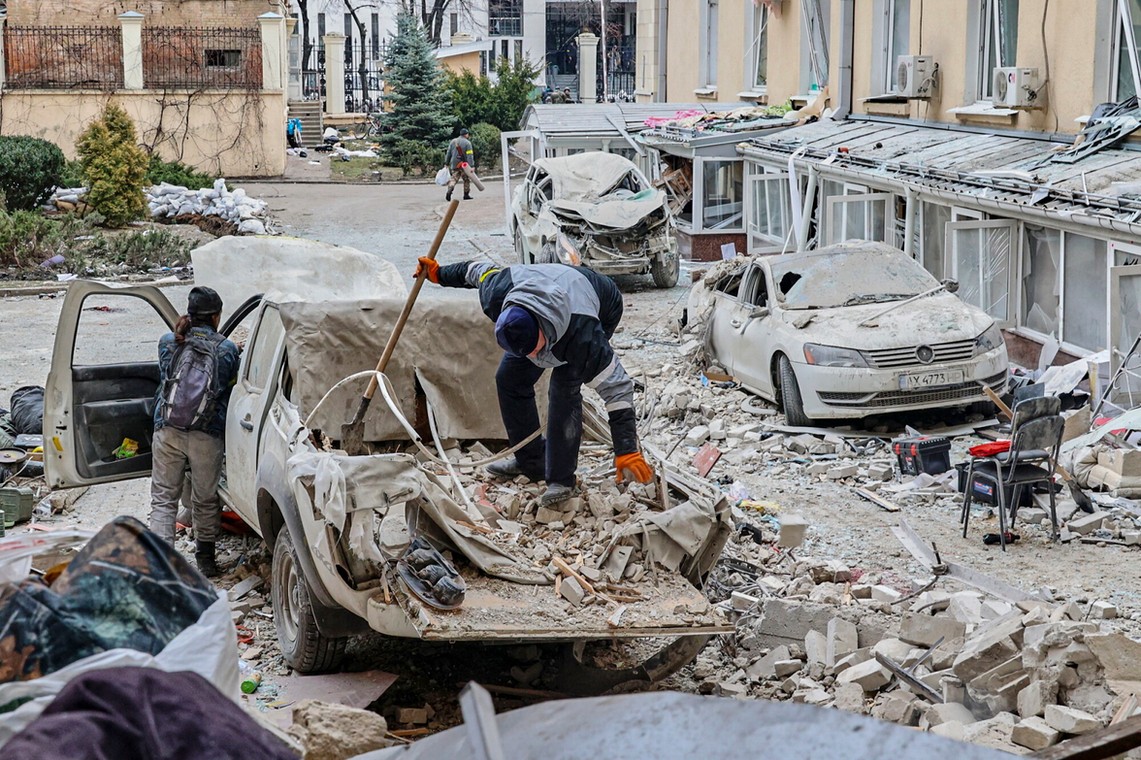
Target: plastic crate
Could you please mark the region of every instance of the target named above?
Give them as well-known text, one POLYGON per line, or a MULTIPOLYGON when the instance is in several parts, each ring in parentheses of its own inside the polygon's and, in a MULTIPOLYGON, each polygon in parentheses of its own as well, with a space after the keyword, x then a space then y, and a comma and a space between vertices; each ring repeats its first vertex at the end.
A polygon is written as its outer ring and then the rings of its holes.
POLYGON ((0 509, 4 513, 3 522, 5 527, 9 528, 17 523, 26 521, 31 519, 34 507, 34 492, 28 488, 0 488, 0 509))
POLYGON ((951 469, 950 455, 951 441, 944 437, 914 436, 892 440, 892 450, 896 455, 901 474, 914 476, 923 473, 934 475, 941 474, 951 469))

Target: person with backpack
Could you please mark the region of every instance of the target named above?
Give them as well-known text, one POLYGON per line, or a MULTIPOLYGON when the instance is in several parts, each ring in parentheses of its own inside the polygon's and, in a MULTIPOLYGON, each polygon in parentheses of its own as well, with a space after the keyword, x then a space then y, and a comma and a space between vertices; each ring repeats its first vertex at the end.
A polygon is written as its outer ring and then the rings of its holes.
POLYGON ((236 381, 240 356, 238 346, 217 332, 223 304, 217 291, 198 285, 189 293, 187 314, 180 318, 173 332, 162 336, 158 345, 160 380, 155 398, 150 528, 174 546, 177 506, 182 493, 186 468, 190 469, 191 497, 196 545, 195 560, 200 571, 209 578, 219 575, 214 548, 222 525, 218 490, 223 456, 226 414, 232 388, 236 381))
POLYGON ((474 163, 474 153, 473 146, 469 138, 469 130, 464 128, 459 131, 459 136, 450 141, 447 150, 445 159, 452 175, 447 184, 446 200, 451 201, 456 184, 462 179, 464 188, 463 200, 471 200, 470 189, 470 180, 465 169, 474 163))

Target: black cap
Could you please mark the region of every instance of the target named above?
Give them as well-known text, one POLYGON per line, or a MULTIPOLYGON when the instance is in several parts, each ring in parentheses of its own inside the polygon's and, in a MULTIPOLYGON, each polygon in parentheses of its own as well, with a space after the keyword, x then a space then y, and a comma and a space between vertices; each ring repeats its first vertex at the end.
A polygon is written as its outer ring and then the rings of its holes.
POLYGON ((222 300, 214 289, 203 286, 196 286, 190 292, 188 299, 188 314, 192 316, 206 316, 221 313, 223 305, 222 300))
POLYGON ((462 136, 468 135, 470 131, 466 128, 462 128, 459 133, 462 136))

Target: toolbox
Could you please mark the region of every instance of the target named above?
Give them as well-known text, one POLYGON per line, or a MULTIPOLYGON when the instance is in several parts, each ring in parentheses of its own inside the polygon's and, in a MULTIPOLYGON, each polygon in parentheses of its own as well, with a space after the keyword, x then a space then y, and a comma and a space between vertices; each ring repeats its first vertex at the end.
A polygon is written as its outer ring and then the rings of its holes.
POLYGON ((23 522, 31 519, 34 507, 34 492, 28 488, 0 488, 0 509, 3 513, 3 523, 8 529, 18 522, 23 522))
POLYGON ((918 475, 922 473, 936 475, 944 473, 951 469, 950 456, 950 440, 945 437, 923 436, 912 436, 892 440, 892 450, 897 457, 900 472, 904 475, 918 475))

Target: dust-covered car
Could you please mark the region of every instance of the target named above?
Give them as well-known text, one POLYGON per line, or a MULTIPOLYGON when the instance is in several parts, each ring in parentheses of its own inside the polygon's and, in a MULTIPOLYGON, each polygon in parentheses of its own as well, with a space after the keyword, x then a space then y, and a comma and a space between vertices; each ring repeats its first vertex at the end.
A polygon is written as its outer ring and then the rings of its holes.
POLYGON ((664 191, 654 188, 633 163, 620 155, 598 152, 588 152, 565 157, 539 159, 532 164, 522 185, 516 189, 512 203, 512 234, 517 255, 522 263, 561 263, 581 265, 607 275, 650 273, 657 288, 674 287, 678 278, 678 255, 673 220, 664 191))
POLYGON ((790 425, 806 425, 817 419, 859 418, 881 413, 968 405, 986 400, 984 385, 1002 394, 1008 382, 1008 358, 1001 330, 991 317, 952 294, 954 283, 941 283, 901 251, 881 242, 849 241, 807 253, 736 260, 717 267, 691 295, 688 312, 691 321, 703 327, 710 355, 750 391, 782 405, 790 425))

